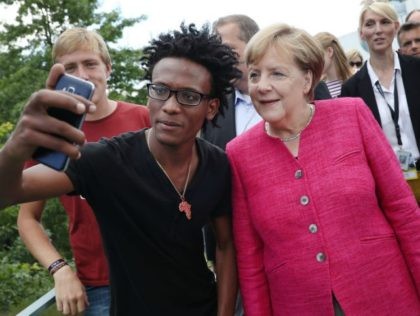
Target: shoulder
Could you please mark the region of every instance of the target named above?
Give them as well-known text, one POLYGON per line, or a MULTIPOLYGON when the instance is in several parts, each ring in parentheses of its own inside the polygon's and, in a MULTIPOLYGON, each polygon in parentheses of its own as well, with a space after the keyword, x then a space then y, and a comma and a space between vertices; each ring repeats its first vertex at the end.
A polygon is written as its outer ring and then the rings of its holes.
POLYGON ((223 159, 226 157, 226 153, 219 147, 200 137, 197 137, 196 140, 197 145, 200 151, 200 153, 203 153, 207 155, 211 155, 213 158, 218 159, 223 159))
POLYGON ((218 170, 224 173, 229 169, 229 165, 226 153, 219 147, 211 143, 204 139, 197 137, 196 142, 198 149, 199 155, 202 163, 206 165, 206 169, 213 170, 218 170))
POLYGON ((328 88, 327 84, 322 80, 315 86, 314 93, 314 99, 316 100, 331 99, 331 95, 328 88))
POLYGON ((116 101, 118 105, 118 106, 126 108, 134 108, 141 107, 146 108, 146 106, 144 105, 137 104, 124 101, 116 101))
POLYGON ((97 142, 89 143, 83 147, 82 153, 82 157, 87 156, 92 162, 99 161, 112 161, 113 164, 118 161, 123 159, 123 157, 131 157, 141 151, 143 147, 142 142, 144 139, 144 133, 145 129, 141 129, 143 130, 126 132, 109 138, 102 138, 97 142))
POLYGON ((362 67, 362 68, 352 76, 343 83, 343 88, 348 88, 355 87, 360 81, 369 76, 368 74, 367 65, 367 60, 362 67))
POLYGON ((139 131, 131 132, 125 132, 116 136, 110 137, 104 137, 100 138, 97 142, 88 142, 81 148, 83 152, 95 152, 104 149, 108 147, 116 146, 120 146, 122 144, 135 144, 138 139, 140 134, 144 133, 144 129, 139 131))
POLYGON ((137 112, 145 115, 149 113, 148 109, 146 106, 132 103, 120 101, 117 101, 117 107, 119 111, 128 112, 137 112))
POLYGON ((350 107, 361 106, 359 105, 364 105, 366 106, 362 98, 358 97, 340 97, 338 98, 331 99, 325 100, 318 100, 314 102, 317 108, 321 108, 326 110, 324 111, 337 111, 344 110, 344 111, 350 107))
POLYGON ((410 74, 410 76, 415 78, 416 79, 417 79, 420 71, 420 58, 411 56, 402 55, 398 54, 399 59, 402 72, 403 76, 406 73, 410 74))
POLYGON ((407 55, 403 55, 397 52, 400 63, 404 64, 408 64, 416 66, 419 66, 420 64, 420 59, 417 57, 407 55))
POLYGON ((264 120, 255 125, 245 132, 231 140, 227 145, 227 151, 236 151, 237 149, 244 150, 255 147, 262 139, 264 135, 264 120))
POLYGON ((369 108, 361 98, 357 97, 342 97, 334 99, 315 101, 316 110, 322 118, 325 123, 331 127, 337 123, 338 124, 347 123, 357 118, 360 113, 365 113, 370 112, 369 108))
MULTIPOLYGON (((105 148, 118 148, 133 149, 138 145, 141 138, 145 131, 145 129, 141 129, 143 130, 125 132, 116 136, 109 138, 101 138, 97 143, 96 148, 100 148, 101 146, 105 148)), ((89 143, 88 145, 95 149, 95 143, 89 143)))

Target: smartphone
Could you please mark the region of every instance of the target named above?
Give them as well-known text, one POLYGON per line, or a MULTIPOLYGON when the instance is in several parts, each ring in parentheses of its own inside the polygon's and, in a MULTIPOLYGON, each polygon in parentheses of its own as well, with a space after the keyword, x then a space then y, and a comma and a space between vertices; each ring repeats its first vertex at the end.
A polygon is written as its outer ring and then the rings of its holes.
MULTIPOLYGON (((63 74, 59 79, 55 87, 55 90, 64 91, 79 95, 89 100, 92 98, 95 86, 90 82, 68 74, 63 74)), ((70 160, 68 156, 61 152, 51 150, 43 147, 36 148, 32 158, 41 163, 58 171, 64 171, 67 167, 70 160)), ((67 110, 52 107, 47 110, 49 115, 66 122, 77 128, 81 128, 86 114, 77 114, 67 110)))

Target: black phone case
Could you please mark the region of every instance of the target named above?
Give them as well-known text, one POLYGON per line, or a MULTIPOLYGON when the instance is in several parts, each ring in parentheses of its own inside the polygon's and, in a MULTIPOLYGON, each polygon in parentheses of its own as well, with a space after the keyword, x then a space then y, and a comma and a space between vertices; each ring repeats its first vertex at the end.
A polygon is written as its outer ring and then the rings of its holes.
MULTIPOLYGON (((70 75, 64 74, 59 79, 55 87, 55 90, 60 90, 79 95, 89 100, 92 98, 94 91, 94 86, 92 83, 70 75)), ((33 155, 33 159, 58 171, 65 171, 70 160, 68 156, 61 152, 54 151, 43 147, 38 147, 33 155)), ((48 109, 48 113, 49 115, 66 122, 77 128, 81 128, 86 114, 81 115, 62 109, 53 107, 48 109)))

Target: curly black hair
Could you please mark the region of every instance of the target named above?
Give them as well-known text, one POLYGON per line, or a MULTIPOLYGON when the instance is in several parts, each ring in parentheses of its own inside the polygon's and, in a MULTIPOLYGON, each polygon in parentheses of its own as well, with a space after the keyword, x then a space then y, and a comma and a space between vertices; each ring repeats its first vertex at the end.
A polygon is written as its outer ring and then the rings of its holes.
MULTIPOLYGON (((210 96, 220 99, 219 113, 223 115, 225 106, 227 108, 226 96, 234 91, 233 81, 241 77, 241 72, 237 68, 238 61, 237 54, 229 47, 223 44, 217 35, 211 34, 209 25, 205 23, 199 31, 194 24, 186 25, 182 23, 179 31, 173 31, 168 33, 160 34, 157 39, 151 41, 149 46, 145 47, 143 51, 144 55, 141 60, 145 72, 144 79, 150 81, 154 67, 161 60, 168 57, 174 57, 185 58, 203 66, 210 72, 212 79, 210 96)), ((214 125, 216 116, 212 121, 214 125)))

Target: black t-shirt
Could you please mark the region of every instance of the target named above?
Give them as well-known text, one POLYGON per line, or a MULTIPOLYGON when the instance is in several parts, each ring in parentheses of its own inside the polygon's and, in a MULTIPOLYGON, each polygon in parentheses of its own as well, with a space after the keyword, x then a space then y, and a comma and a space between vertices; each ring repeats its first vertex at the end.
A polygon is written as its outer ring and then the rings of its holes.
POLYGON ((186 191, 186 199, 192 206, 192 219, 188 220, 178 209, 180 198, 166 176, 159 167, 147 147, 144 130, 122 134, 114 138, 83 146, 81 159, 71 162, 66 172, 73 183, 76 192, 86 198, 94 211, 98 221, 110 267, 110 273, 112 300, 111 309, 113 315, 216 315, 217 299, 216 286, 213 274, 207 267, 203 254, 202 228, 211 218, 231 213, 230 188, 230 171, 227 158, 223 151, 201 139, 196 140, 200 160, 197 170, 186 191))

